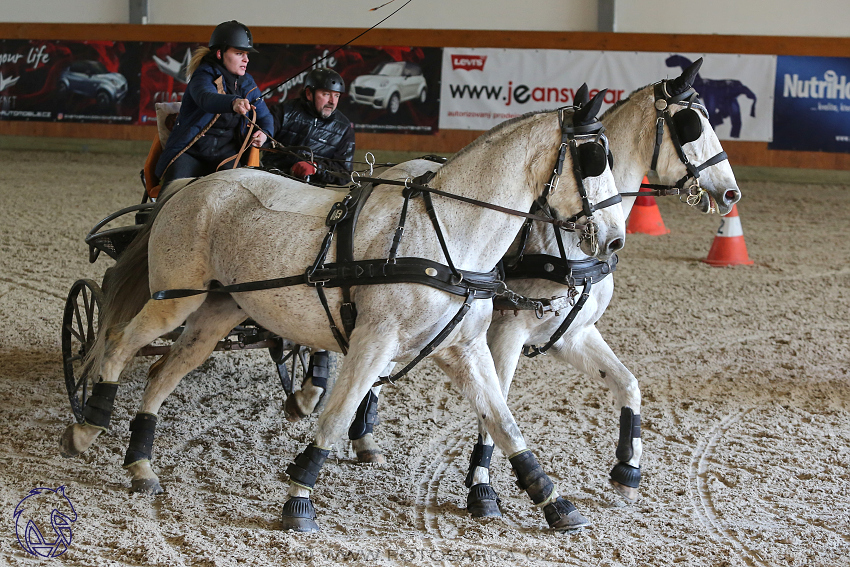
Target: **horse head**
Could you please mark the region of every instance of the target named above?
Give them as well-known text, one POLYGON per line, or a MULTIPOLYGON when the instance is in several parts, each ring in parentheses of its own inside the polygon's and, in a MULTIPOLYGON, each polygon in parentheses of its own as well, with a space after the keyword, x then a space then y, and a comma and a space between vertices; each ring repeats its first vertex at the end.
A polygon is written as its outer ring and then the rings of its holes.
POLYGON ((704 212, 711 212, 713 200, 719 213, 724 216, 740 198, 741 193, 720 142, 709 120, 708 112, 700 102, 693 84, 703 61, 701 57, 685 69, 679 77, 652 85, 640 91, 652 99, 657 123, 662 122, 665 130, 662 143, 654 149, 653 168, 662 183, 676 185, 690 190, 687 202, 698 207, 704 212))
POLYGON ((581 211, 566 220, 582 220, 584 229, 579 233, 579 246, 585 254, 606 260, 615 252, 623 247, 625 239, 625 220, 610 165, 611 161, 607 138, 597 117, 607 89, 599 92, 591 99, 587 101, 587 88, 585 84, 577 93, 576 102, 581 95, 582 104, 573 108, 571 115, 564 111, 562 122, 562 141, 572 159, 572 175, 566 174, 559 180, 555 179, 555 187, 558 182, 571 184, 575 190, 559 192, 562 196, 558 199, 553 187, 549 199, 552 212, 557 215, 556 211, 575 210, 581 211))

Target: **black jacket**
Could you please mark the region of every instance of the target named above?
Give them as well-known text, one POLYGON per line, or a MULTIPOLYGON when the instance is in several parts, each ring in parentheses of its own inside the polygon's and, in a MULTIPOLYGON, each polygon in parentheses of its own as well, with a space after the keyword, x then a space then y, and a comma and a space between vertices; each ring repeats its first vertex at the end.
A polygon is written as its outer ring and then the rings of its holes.
MULTIPOLYGON (((327 171, 350 172, 355 148, 355 140, 353 127, 349 119, 338 110, 325 119, 315 111, 313 104, 305 99, 302 94, 300 98, 286 101, 273 107, 271 111, 274 122, 275 140, 286 146, 306 146, 311 148, 315 159, 319 167, 317 173, 310 177, 311 181, 333 184, 344 184, 345 180, 327 173, 327 171)), ((309 154, 303 151, 301 157, 278 153, 265 152, 263 156, 263 166, 271 168, 276 168, 287 173, 296 162, 309 160, 309 154)))

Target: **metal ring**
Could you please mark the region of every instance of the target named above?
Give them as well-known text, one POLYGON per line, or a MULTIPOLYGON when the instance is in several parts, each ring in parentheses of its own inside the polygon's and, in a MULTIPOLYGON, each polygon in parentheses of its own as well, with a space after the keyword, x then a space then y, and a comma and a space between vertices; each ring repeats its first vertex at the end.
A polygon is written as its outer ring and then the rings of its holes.
POLYGON ((457 282, 454 281, 455 276, 453 274, 452 278, 451 283, 453 285, 460 285, 464 280, 463 274, 462 273, 458 273, 459 278, 457 282))
POLYGON ((367 152, 364 158, 366 162, 369 166, 369 176, 371 177, 373 176, 375 161, 375 156, 371 152, 367 152))
POLYGON ((361 185, 359 181, 358 182, 360 176, 359 172, 356 171, 352 171, 350 177, 351 177, 351 181, 355 186, 360 187, 361 185), (358 179, 355 179, 356 176, 358 179))

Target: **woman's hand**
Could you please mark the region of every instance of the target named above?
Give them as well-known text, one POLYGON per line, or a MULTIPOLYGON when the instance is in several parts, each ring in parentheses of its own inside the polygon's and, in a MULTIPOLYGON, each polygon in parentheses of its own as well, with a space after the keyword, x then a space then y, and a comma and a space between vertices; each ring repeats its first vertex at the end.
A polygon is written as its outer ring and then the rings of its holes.
POLYGON ((256 147, 260 147, 266 142, 267 138, 266 134, 261 131, 256 131, 252 136, 252 140, 251 145, 256 147))
POLYGON ((236 99, 232 104, 233 111, 238 114, 243 115, 247 115, 248 111, 249 113, 253 107, 247 99, 236 99))

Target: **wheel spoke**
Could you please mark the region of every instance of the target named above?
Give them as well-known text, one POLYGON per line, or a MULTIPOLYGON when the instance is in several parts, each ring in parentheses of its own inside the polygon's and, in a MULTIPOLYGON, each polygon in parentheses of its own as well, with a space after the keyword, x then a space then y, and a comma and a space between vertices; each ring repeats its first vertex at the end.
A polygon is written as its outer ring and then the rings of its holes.
MULTIPOLYGON (((81 386, 85 386, 87 383, 87 373, 84 373, 75 383, 74 391, 76 392, 80 390, 81 386)), ((85 395, 85 388, 83 391, 85 395)))
POLYGON ((79 307, 79 303, 75 300, 74 307, 75 315, 77 322, 79 332, 81 336, 81 340, 85 345, 85 339, 82 335, 84 332, 85 327, 83 325, 79 307))
POLYGON ((69 324, 65 326, 66 331, 67 330, 73 335, 83 344, 85 344, 85 339, 80 333, 75 330, 72 324, 69 324))

